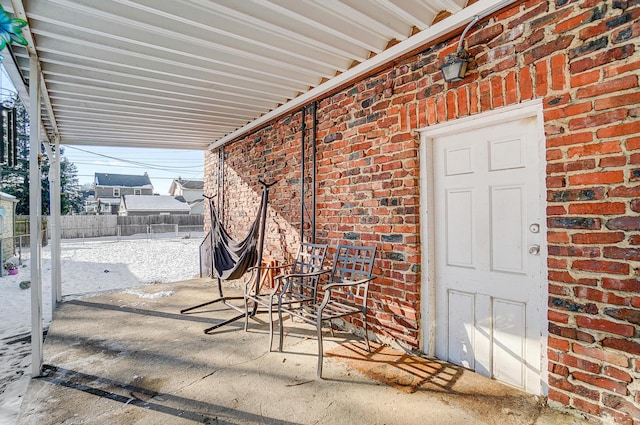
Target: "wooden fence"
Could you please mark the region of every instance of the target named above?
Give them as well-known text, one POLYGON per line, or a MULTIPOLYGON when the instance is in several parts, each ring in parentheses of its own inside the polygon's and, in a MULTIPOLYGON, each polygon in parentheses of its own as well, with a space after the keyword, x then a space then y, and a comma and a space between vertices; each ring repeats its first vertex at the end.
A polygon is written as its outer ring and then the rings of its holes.
MULTIPOLYGON (((81 215, 61 216, 61 239, 67 239, 104 237, 109 236, 124 236, 136 234, 169 232, 203 232, 204 216, 195 214, 193 215, 173 215, 131 216, 101 215, 81 215)), ((16 227, 16 235, 27 234, 29 230, 29 216, 17 216, 15 221, 16 227)), ((43 217, 43 228, 48 228, 47 234, 50 235, 50 217, 43 217)))

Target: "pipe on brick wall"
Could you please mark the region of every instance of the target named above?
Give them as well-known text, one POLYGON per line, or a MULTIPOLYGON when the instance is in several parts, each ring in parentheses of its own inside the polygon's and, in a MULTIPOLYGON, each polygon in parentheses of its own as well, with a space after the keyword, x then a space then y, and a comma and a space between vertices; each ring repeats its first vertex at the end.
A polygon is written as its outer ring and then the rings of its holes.
POLYGON ((311 221, 312 219, 311 228, 311 243, 316 243, 316 173, 317 169, 316 166, 316 157, 317 153, 316 149, 317 127, 317 101, 312 102, 312 210, 311 221))
POLYGON ((305 189, 305 157, 306 157, 305 153, 306 121, 306 105, 302 108, 301 113, 302 117, 301 118, 302 122, 301 129, 301 167, 300 190, 300 243, 304 242, 304 217, 305 189))

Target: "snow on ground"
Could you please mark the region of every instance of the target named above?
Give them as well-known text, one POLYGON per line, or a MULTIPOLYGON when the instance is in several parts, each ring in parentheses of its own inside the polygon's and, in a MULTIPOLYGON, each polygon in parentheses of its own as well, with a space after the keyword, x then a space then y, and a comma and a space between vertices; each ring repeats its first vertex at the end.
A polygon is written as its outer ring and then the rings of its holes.
MULTIPOLYGON (((199 247, 203 238, 200 233, 187 238, 183 237, 144 239, 124 239, 102 238, 79 240, 63 240, 61 246, 62 296, 67 298, 93 294, 99 292, 125 289, 134 293, 142 292, 134 288, 142 285, 191 279, 199 276, 199 247)), ((17 275, 4 275, 0 280, 0 425, 14 425, 22 398, 31 377, 31 348, 30 341, 31 319, 31 289, 20 289, 20 282, 30 279, 29 250, 22 253, 22 264, 17 275)), ((50 245, 42 249, 43 311, 44 325, 47 329, 52 317, 51 304, 51 258, 50 245)))

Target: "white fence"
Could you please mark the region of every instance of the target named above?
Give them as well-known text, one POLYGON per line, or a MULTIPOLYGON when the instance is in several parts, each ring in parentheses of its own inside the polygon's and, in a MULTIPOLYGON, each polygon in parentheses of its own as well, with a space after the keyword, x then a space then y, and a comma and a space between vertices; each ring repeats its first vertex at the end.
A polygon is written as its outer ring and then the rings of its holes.
MULTIPOLYGON (((90 238, 109 236, 118 236, 118 230, 117 215, 77 215, 73 216, 61 216, 61 239, 90 238)), ((49 227, 51 222, 49 220, 49 227)))
MULTIPOLYGON (((138 236, 145 237, 160 237, 160 235, 175 236, 203 236, 204 219, 202 215, 141 216, 124 217, 113 215, 74 215, 72 216, 61 216, 61 239, 68 239, 110 237, 138 236)), ((43 217, 43 229, 47 229, 47 239, 51 234, 50 230, 51 222, 50 217, 43 217)), ((21 217, 16 221, 27 230, 28 217, 21 217)), ((17 234, 23 233, 17 230, 17 234)))

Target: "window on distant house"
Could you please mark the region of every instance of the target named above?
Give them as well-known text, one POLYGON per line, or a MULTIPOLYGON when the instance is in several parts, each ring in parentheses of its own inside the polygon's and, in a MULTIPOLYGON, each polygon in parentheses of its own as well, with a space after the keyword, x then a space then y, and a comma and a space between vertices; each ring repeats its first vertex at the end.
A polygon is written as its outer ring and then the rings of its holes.
POLYGON ((120 188, 113 188, 113 197, 120 197, 120 188))
POLYGON ((134 195, 141 195, 141 189, 137 188, 134 188, 134 195))

